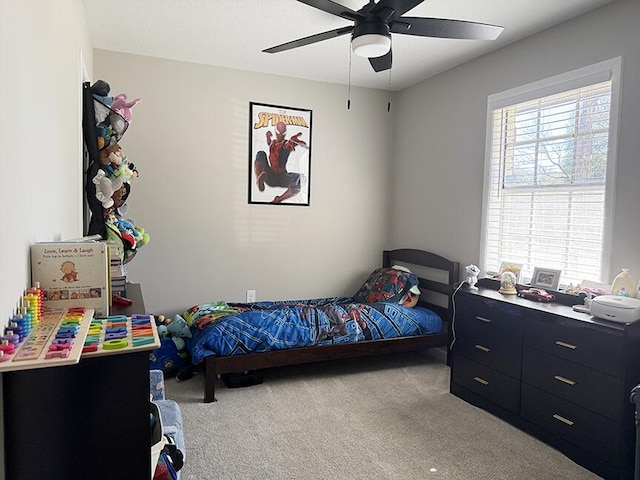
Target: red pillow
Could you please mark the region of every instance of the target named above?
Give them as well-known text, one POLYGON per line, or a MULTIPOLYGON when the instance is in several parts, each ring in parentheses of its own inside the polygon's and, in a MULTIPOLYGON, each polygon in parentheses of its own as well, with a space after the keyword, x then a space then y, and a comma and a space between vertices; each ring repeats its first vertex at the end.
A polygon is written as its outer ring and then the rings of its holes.
POLYGON ((417 276, 412 273, 396 269, 383 267, 373 271, 365 282, 358 290, 353 297, 356 302, 363 303, 387 302, 398 303, 406 294, 411 288, 419 284, 417 276))

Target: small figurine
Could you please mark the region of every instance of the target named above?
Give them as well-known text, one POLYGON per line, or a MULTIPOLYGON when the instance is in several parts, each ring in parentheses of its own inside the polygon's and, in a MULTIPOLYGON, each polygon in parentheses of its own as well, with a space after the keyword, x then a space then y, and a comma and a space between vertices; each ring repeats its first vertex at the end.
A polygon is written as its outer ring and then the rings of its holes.
POLYGON ((481 270, 475 265, 472 264, 465 267, 466 275, 467 275, 466 279, 467 285, 468 283, 469 288, 477 288, 475 285, 477 284, 478 278, 477 278, 481 270))

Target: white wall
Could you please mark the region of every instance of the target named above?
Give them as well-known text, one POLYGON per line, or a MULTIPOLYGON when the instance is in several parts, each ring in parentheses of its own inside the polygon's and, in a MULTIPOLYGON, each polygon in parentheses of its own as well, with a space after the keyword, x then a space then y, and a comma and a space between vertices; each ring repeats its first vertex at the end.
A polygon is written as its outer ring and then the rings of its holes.
POLYGON ((246 289, 256 289, 258 300, 313 297, 352 294, 373 268, 380 265, 388 226, 389 171, 395 158, 391 155, 393 115, 387 112, 387 92, 352 87, 351 110, 346 109, 347 87, 214 67, 97 50, 94 54, 94 81, 100 78, 110 83, 112 94, 125 93, 131 98, 143 98, 133 109, 133 121, 120 143, 141 174, 132 184, 128 215, 151 235, 151 242, 142 248, 128 266, 129 280, 142 283, 148 311, 167 314, 183 311, 195 303, 215 300, 244 301, 246 289), (248 205, 249 133, 249 101, 312 109, 311 206, 248 205))
MULTIPOLYGON (((92 61, 92 52, 82 2, 78 0, 29 0, 0 0, 0 93, 2 100, 0 111, 0 161, 3 167, 3 183, 0 189, 0 249, 3 253, 2 278, 0 292, 0 316, 3 326, 15 311, 19 298, 30 284, 29 247, 34 241, 47 241, 80 236, 82 231, 82 157, 80 92, 81 86, 80 51, 90 72, 92 61)), ((0 479, 5 478, 4 469, 3 418, 0 418, 0 479)), ((0 376, 0 411, 2 411, 2 384, 0 376)))
POLYGON ((640 36, 640 2, 633 0, 619 0, 582 16, 511 45, 400 92, 396 101, 398 115, 394 134, 395 156, 400 168, 395 169, 390 248, 414 243, 465 264, 478 262, 480 237, 487 97, 492 94, 619 56, 623 56, 623 71, 618 155, 617 192, 613 240, 612 277, 623 267, 630 267, 636 278, 640 277, 640 224, 638 212, 640 205, 640 36))
POLYGON ((81 0, 58 0, 54 2, 43 0, 0 0, 0 90, 3 104, 0 110, 0 160, 3 166, 3 183, 0 189, 0 222, 2 226, 0 249, 3 253, 3 278, 0 290, 0 318, 8 319, 25 289, 30 286, 29 247, 34 241, 48 241, 76 237, 82 234, 82 168, 80 51, 87 66, 91 68, 92 52, 81 0))

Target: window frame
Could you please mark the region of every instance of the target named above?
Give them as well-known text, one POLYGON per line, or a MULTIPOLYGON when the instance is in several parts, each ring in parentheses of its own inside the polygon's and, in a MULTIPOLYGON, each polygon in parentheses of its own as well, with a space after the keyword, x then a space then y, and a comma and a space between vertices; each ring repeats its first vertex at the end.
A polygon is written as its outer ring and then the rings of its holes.
POLYGON ((491 175, 493 112, 508 106, 609 80, 611 80, 611 97, 605 189, 604 220, 601 258, 600 279, 595 280, 606 283, 611 273, 613 228, 615 204, 620 105, 620 96, 622 73, 622 57, 618 57, 501 92, 489 95, 487 101, 485 149, 480 251, 480 268, 486 272, 491 271, 487 263, 487 237, 488 233, 487 222, 491 175))

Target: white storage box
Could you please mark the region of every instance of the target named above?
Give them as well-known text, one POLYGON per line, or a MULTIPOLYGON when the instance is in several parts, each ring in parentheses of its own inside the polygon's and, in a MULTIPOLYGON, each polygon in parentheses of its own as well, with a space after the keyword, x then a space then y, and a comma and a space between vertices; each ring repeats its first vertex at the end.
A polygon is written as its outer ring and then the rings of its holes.
POLYGON ((640 299, 622 296, 612 295, 602 295, 593 298, 590 304, 590 311, 591 315, 604 319, 620 323, 628 323, 640 320, 640 299))

